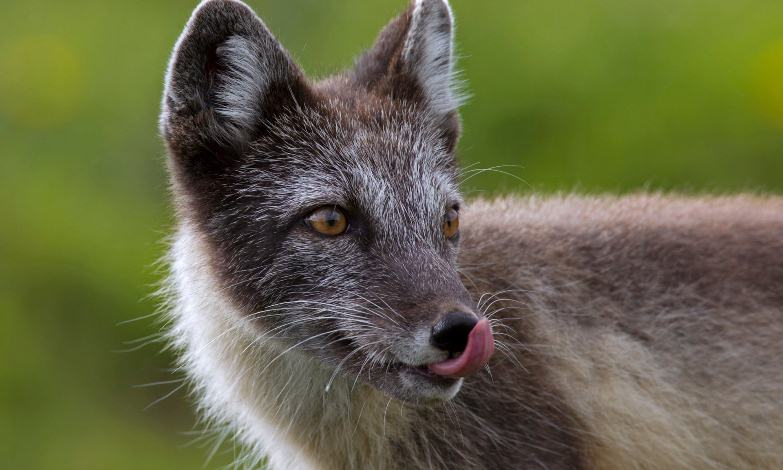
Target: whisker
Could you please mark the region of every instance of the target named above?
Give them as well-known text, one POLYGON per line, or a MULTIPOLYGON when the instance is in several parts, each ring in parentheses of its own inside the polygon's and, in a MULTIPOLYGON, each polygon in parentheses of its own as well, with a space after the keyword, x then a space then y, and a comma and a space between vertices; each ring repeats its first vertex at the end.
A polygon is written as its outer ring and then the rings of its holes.
POLYGON ((174 389, 163 396, 157 399, 145 407, 144 412, 151 408, 164 401, 172 396, 187 385, 187 382, 183 382, 182 384, 178 386, 174 389))

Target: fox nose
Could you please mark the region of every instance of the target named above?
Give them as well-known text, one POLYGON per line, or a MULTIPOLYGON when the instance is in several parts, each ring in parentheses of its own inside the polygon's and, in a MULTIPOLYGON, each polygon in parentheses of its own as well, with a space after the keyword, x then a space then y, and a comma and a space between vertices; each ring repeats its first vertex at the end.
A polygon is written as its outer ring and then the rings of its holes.
POLYGON ((431 336, 431 344, 440 349, 454 354, 463 352, 468 342, 469 335, 479 320, 473 315, 463 312, 452 312, 447 314, 437 323, 433 326, 431 336))

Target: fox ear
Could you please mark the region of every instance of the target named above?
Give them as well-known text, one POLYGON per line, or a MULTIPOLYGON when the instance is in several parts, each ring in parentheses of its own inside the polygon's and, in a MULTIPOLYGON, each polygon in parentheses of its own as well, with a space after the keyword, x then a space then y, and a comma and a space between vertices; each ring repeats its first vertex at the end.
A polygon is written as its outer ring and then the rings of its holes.
POLYGON ((354 72, 355 81, 367 88, 393 97, 418 101, 437 117, 446 118, 455 114, 462 100, 455 77, 453 14, 447 0, 414 0, 408 9, 388 25, 380 34, 374 46, 358 60, 354 72))
POLYGON ((292 102, 307 86, 303 75, 277 40, 250 8, 236 0, 205 0, 197 7, 176 44, 167 72, 160 122, 160 129, 175 159, 182 159, 201 167, 241 154, 245 147, 268 123, 274 113, 292 102))

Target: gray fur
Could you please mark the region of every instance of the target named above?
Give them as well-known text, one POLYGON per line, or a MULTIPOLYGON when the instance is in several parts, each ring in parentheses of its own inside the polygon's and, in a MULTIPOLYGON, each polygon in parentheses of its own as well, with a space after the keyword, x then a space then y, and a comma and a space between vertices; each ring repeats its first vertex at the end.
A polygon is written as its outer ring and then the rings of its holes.
POLYGON ((249 451, 239 463, 251 468, 267 455, 273 468, 775 468, 783 465, 783 414, 781 410, 783 334, 783 199, 769 197, 696 198, 656 195, 593 198, 573 196, 462 201, 454 150, 459 132, 454 74, 453 16, 446 0, 417 0, 388 26, 352 70, 316 83, 308 81, 255 13, 238 1, 210 0, 199 5, 174 50, 164 93, 161 127, 167 146, 179 226, 170 255, 170 338, 193 385, 201 413, 212 425, 228 426, 249 451), (432 325, 445 313, 457 310, 491 318, 498 351, 485 371, 462 380, 421 378, 414 368, 447 358, 427 341, 432 325), (345 234, 331 239, 312 232, 302 220, 321 206, 341 206, 351 225, 345 234), (441 232, 445 212, 461 207, 461 236, 450 241, 441 232))

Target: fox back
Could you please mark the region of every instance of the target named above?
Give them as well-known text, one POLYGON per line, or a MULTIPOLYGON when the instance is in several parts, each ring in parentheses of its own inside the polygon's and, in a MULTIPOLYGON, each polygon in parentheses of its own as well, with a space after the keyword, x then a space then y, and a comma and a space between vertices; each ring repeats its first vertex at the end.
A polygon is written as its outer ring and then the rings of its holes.
POLYGON ((688 198, 670 196, 514 198, 462 201, 455 151, 461 130, 458 109, 463 97, 455 74, 453 14, 446 0, 417 0, 388 25, 349 71, 317 82, 308 79, 260 19, 241 1, 208 0, 199 4, 176 45, 167 72, 160 126, 166 145, 178 225, 170 253, 169 336, 188 375, 206 425, 228 430, 248 449, 236 464, 252 468, 266 459, 272 468, 774 468, 783 465, 783 369, 778 358, 783 354, 783 201, 774 197, 688 198))

